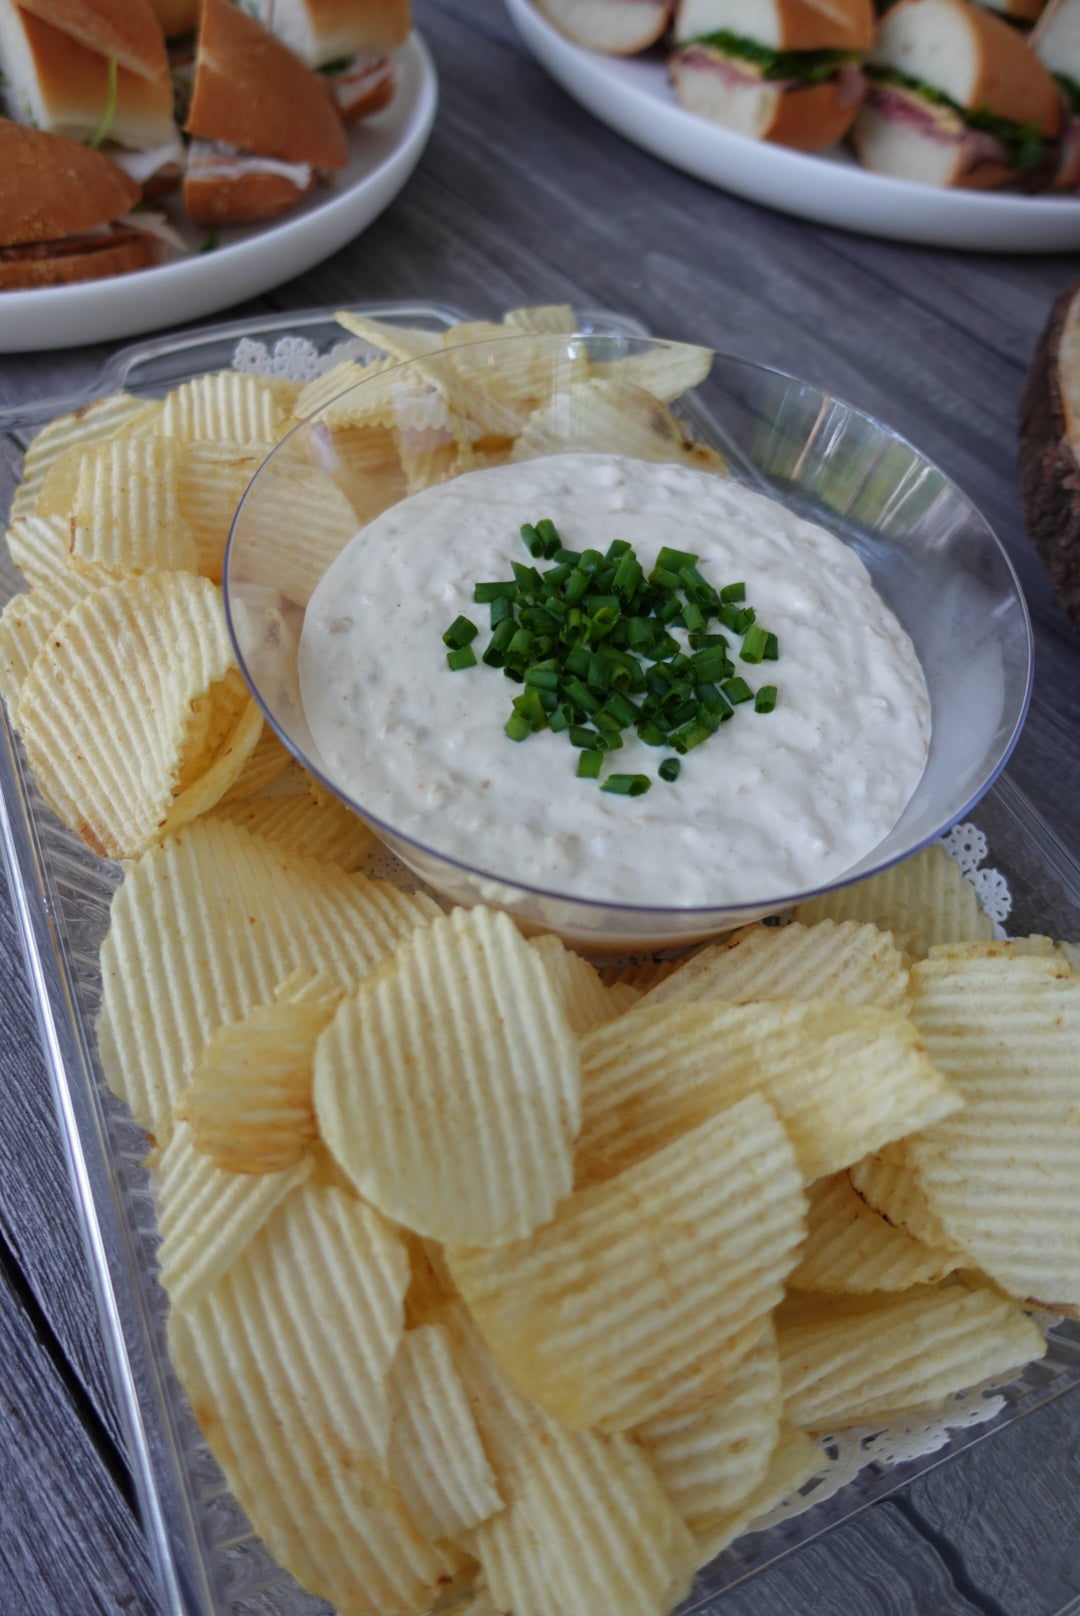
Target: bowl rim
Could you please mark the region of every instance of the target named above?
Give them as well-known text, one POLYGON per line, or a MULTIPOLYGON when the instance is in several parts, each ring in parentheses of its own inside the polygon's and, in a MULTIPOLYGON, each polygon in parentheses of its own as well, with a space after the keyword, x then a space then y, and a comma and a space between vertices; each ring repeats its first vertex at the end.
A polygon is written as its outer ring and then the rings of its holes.
MULTIPOLYGON (((360 377, 301 420, 275 445, 251 478, 231 521, 223 565, 222 588, 228 634, 242 674, 266 721, 291 755, 341 801, 378 832, 466 876, 540 900, 579 907, 592 912, 674 922, 699 922, 707 929, 722 929, 728 916, 732 925, 751 911, 776 913, 886 872, 936 842, 968 814, 996 782, 1012 756, 1030 709, 1034 683, 1035 645, 1029 608, 1014 564, 998 534, 960 484, 907 437, 864 409, 776 366, 706 344, 635 333, 550 332, 519 330, 444 347, 380 368, 380 378, 462 349, 536 340, 601 342, 706 350, 718 361, 772 376, 801 387, 871 425, 914 454, 958 496, 998 550, 1020 610, 1026 656, 1024 692, 1013 727, 993 768, 960 808, 933 831, 909 847, 866 868, 856 867, 823 885, 783 895, 724 904, 672 906, 591 897, 540 887, 472 865, 409 836, 356 802, 284 732, 251 676, 234 623, 229 581, 234 542, 244 506, 259 476, 296 433, 308 427, 330 406, 376 378, 360 377)), ((681 397, 694 398, 692 388, 681 397)))

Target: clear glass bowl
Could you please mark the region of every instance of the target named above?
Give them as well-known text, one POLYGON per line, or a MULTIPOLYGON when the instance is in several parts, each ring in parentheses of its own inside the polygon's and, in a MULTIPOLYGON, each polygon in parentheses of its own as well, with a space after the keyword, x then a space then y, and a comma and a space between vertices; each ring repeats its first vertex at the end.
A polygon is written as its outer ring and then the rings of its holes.
MULTIPOLYGON (((669 408, 681 425, 647 441, 652 459, 680 459, 679 432, 721 451, 729 475, 830 529, 861 556, 879 592, 911 637, 925 673, 932 706, 933 733, 926 771, 896 826, 868 856, 828 886, 755 903, 666 908, 598 901, 517 884, 512 871, 489 869, 481 846, 468 864, 439 850, 436 825, 429 844, 404 835, 357 800, 345 799, 423 882, 459 903, 503 906, 524 924, 553 930, 591 949, 624 951, 675 946, 746 922, 890 865, 934 840, 967 812, 999 774, 1020 732, 1031 692, 1033 649, 1027 610, 1015 574, 999 541, 969 500, 924 456, 878 421, 796 379, 741 359, 715 354, 707 378, 669 408)), ((346 494, 361 524, 420 485, 505 460, 520 420, 504 400, 525 397, 547 410, 543 454, 595 448, 641 456, 642 393, 606 366, 629 356, 639 360, 639 380, 651 365, 677 363, 697 350, 634 336, 511 336, 425 355, 361 381, 317 411, 278 446, 252 481, 232 525, 224 578, 227 613, 239 661, 270 723, 295 756, 336 792, 309 732, 299 695, 297 653, 307 601, 321 575, 351 535, 344 523, 315 524, 303 511, 324 485, 346 494), (615 406, 601 432, 594 412, 581 410, 573 383, 598 372, 614 378, 615 406), (470 447, 460 454, 438 401, 440 392, 463 401, 470 447), (378 406, 362 411, 369 425, 354 425, 364 389, 378 389, 378 406)))

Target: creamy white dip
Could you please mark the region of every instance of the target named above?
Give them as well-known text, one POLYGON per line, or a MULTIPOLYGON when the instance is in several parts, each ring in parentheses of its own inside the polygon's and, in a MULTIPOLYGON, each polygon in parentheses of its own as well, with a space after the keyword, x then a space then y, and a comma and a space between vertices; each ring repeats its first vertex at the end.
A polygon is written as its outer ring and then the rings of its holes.
POLYGON ((298 660, 303 703, 312 734, 330 777, 358 804, 401 834, 496 877, 569 895, 670 908, 776 899, 827 882, 855 864, 888 834, 919 782, 929 747, 930 711, 925 682, 910 639, 876 593, 861 560, 836 537, 734 482, 689 468, 599 454, 569 453, 473 472, 397 503, 359 532, 321 579, 307 610, 298 660), (745 702, 712 738, 686 755, 674 785, 656 778, 667 750, 648 747, 629 729, 604 772, 644 773, 654 782, 641 798, 616 797, 575 776, 578 754, 565 735, 542 731, 517 744, 502 729, 521 687, 485 665, 462 671, 448 670, 442 634, 460 613, 480 627, 473 647, 479 660, 490 636, 488 607, 473 603, 475 582, 511 578, 511 561, 531 561, 518 536, 521 524, 554 520, 566 549, 605 551, 614 539, 629 541, 647 573, 664 544, 698 553, 701 573, 716 587, 743 580, 759 624, 779 636, 780 660, 747 667, 729 652, 750 687, 778 686, 776 711, 759 715, 745 702))

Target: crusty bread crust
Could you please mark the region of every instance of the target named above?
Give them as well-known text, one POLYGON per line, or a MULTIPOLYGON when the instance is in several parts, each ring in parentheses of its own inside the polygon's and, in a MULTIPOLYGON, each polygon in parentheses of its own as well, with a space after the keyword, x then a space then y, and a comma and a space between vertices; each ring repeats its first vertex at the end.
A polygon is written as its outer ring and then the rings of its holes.
POLYGON ((128 211, 139 199, 140 189, 137 183, 100 153, 62 137, 0 119, 0 173, 4 174, 0 191, 0 244, 5 246, 47 241, 70 234, 96 229, 128 211))
POLYGON ((391 71, 386 77, 377 81, 365 92, 358 95, 356 99, 343 106, 339 103, 339 109, 346 125, 350 125, 372 115, 388 105, 393 99, 396 88, 396 77, 391 71))
POLYGON ((189 217, 195 224, 210 225, 248 223, 272 217, 290 208, 304 196, 311 187, 300 187, 285 176, 262 172, 235 176, 205 175, 186 175, 183 186, 184 207, 189 217))
POLYGON ((105 278, 142 269, 157 261, 158 247, 152 238, 134 230, 121 236, 103 239, 101 244, 91 242, 55 243, 50 251, 37 254, 4 255, 0 250, 0 291, 52 286, 105 278))
POLYGON ((874 40, 875 18, 872 0, 769 0, 763 5, 754 5, 745 0, 681 0, 675 17, 675 39, 680 42, 721 30, 752 39, 771 48, 781 50, 837 49, 857 53, 868 51, 874 40))
POLYGON ((860 109, 852 133, 852 142, 861 163, 870 170, 915 183, 962 189, 992 189, 1015 180, 1015 171, 1006 165, 990 160, 983 160, 973 167, 967 165, 965 150, 961 142, 944 142, 919 129, 899 124, 868 103, 860 109))
MULTIPOLYGON (((50 127, 75 138, 89 138, 96 130, 108 101, 108 59, 36 16, 24 12, 21 17, 50 127)), ((149 149, 174 137, 172 84, 166 66, 161 76, 152 80, 120 67, 117 76, 117 106, 108 131, 109 138, 134 149, 149 149)))
MULTIPOLYGON (((972 84, 965 104, 972 109, 984 109, 1023 125, 1035 125, 1045 137, 1057 135, 1061 118, 1060 96, 1050 74, 1016 30, 998 16, 964 0, 902 0, 884 16, 872 60, 911 71, 906 54, 901 60, 901 42, 925 39, 932 42, 943 22, 964 33, 969 40, 974 63, 972 84)), ((950 84, 935 80, 931 71, 917 71, 915 75, 938 88, 950 91, 950 84)))
POLYGON ((316 41, 327 37, 342 42, 340 54, 358 54, 362 52, 381 52, 399 47, 408 36, 411 24, 409 0, 303 0, 316 41))
POLYGON ((18 0, 21 9, 38 17, 104 57, 115 57, 119 64, 140 77, 156 80, 169 71, 162 29, 148 0, 18 0))
POLYGON ((185 131, 201 138, 227 142, 241 150, 326 169, 338 169, 348 162, 349 149, 343 122, 325 86, 283 44, 228 0, 204 0, 196 63, 195 82, 185 131))
POLYGON ((150 0, 150 4, 166 38, 172 38, 195 30, 198 26, 201 9, 201 0, 150 0))
POLYGON ((756 138, 810 152, 826 150, 841 140, 852 124, 858 110, 858 97, 852 98, 847 87, 834 81, 791 89, 761 81, 741 87, 730 87, 706 64, 700 65, 687 53, 677 51, 671 62, 672 77, 678 98, 689 110, 756 138), (745 110, 736 111, 736 97, 753 94, 754 128, 747 128, 745 110))
POLYGON ((646 49, 658 40, 665 30, 671 14, 671 0, 538 0, 539 9, 567 37, 586 48, 617 55, 631 55, 646 49))

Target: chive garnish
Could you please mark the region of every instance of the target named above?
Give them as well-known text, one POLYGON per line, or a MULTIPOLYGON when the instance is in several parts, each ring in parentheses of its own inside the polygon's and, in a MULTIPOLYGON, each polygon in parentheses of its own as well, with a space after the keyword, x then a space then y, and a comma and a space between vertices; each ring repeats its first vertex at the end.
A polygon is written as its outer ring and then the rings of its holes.
MULTIPOLYGON (((680 777, 680 758, 715 735, 739 705, 753 700, 756 712, 773 711, 777 687, 765 686, 756 695, 736 672, 729 641, 720 626, 741 639, 739 655, 747 663, 778 659, 778 637, 757 625, 742 581, 716 588, 699 570, 697 554, 664 546, 647 577, 630 543, 616 539, 606 549, 567 550, 553 522, 543 518, 520 527, 520 536, 532 562, 511 561, 512 579, 476 582, 473 599, 489 607, 491 634, 481 660, 520 687, 504 729, 518 743, 545 729, 564 735, 579 754, 578 777, 599 780, 604 754, 622 749, 624 732, 632 730, 644 744, 675 751, 659 764, 659 778, 672 782, 680 777)), ((444 633, 448 666, 455 671, 478 665, 472 644, 479 631, 470 619, 460 615, 444 633)), ((638 796, 650 789, 648 775, 611 774, 600 788, 617 795, 638 796)))
POLYGON ((603 792, 634 797, 642 795, 650 789, 651 782, 647 776, 639 774, 634 775, 626 774, 611 774, 602 784, 600 788, 603 792))

